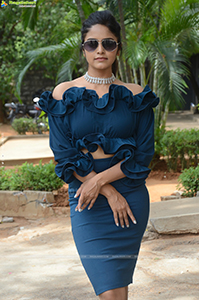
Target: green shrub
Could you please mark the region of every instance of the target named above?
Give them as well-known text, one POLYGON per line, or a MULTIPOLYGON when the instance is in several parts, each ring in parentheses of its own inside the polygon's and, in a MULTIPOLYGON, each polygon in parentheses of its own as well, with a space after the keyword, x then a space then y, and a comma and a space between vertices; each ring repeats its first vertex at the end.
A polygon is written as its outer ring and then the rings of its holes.
POLYGON ((155 157, 159 157, 161 156, 163 151, 162 152, 163 147, 162 140, 163 136, 166 134, 166 130, 165 127, 156 127, 154 131, 155 143, 155 157))
POLYGON ((0 190, 8 190, 9 188, 10 182, 11 170, 7 169, 9 170, 5 170, 5 167, 1 167, 0 170, 0 190))
POLYGON ((13 129, 19 133, 20 134, 26 134, 26 132, 32 132, 33 134, 37 133, 41 133, 45 132, 49 130, 48 119, 44 116, 42 116, 42 117, 37 120, 36 120, 32 118, 24 118, 14 119, 13 123, 12 124, 13 129), (39 125, 39 123, 43 123, 45 126, 43 127, 39 125))
POLYGON ((180 170, 193 166, 197 166, 199 162, 198 156, 199 154, 199 130, 195 129, 184 129, 182 130, 178 129, 174 130, 166 131, 162 137, 159 142, 159 151, 164 158, 166 159, 169 170, 177 171, 180 166, 180 170))
POLYGON ((13 123, 12 121, 12 126, 14 130, 18 132, 20 134, 24 134, 28 131, 29 123, 28 125, 29 119, 27 118, 20 118, 18 119, 14 119, 13 123))
POLYGON ((52 191, 58 189, 63 186, 64 182, 56 175, 54 170, 55 166, 52 160, 47 164, 42 165, 42 161, 37 165, 30 164, 26 162, 26 163, 13 169, 8 169, 6 171, 4 167, 0 168, 0 190, 31 190, 52 191))
POLYGON ((185 169, 181 175, 179 176, 178 181, 179 181, 178 188, 183 188, 183 195, 188 197, 192 197, 196 196, 197 192, 199 189, 199 166, 195 167, 197 168, 191 167, 189 169, 185 169))

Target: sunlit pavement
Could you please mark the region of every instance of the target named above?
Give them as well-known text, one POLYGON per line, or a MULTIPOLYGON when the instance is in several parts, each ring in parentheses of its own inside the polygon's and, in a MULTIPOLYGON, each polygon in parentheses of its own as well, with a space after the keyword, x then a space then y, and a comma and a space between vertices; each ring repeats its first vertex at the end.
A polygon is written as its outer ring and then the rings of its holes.
MULTIPOLYGON (((92 300, 96 299, 94 292, 81 264, 74 244, 71 232, 69 214, 69 208, 68 213, 60 216, 37 220, 28 220, 24 226, 17 227, 13 227, 10 232, 10 236, 2 239, 0 243, 0 263, 1 267, 0 282, 0 299, 13 300, 36 300, 92 300)), ((194 300, 198 299, 199 291, 199 235, 164 236, 158 239, 145 241, 142 244, 136 270, 134 276, 134 284, 129 285, 129 299, 136 300, 194 300)), ((0 234, 4 233, 1 229, 0 234)))

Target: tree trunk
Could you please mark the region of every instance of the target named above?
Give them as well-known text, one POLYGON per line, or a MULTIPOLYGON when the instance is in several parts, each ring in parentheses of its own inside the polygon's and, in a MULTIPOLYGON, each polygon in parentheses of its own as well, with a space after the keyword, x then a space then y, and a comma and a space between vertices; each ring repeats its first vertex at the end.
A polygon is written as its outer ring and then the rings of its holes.
POLYGON ((158 90, 157 92, 158 83, 157 68, 157 58, 154 65, 154 71, 153 86, 153 92, 157 94, 158 90))
POLYGON ((85 19, 85 15, 83 10, 82 7, 80 0, 75 0, 76 5, 78 10, 81 21, 81 23, 83 23, 85 19))
MULTIPOLYGON (((121 31, 122 31, 123 45, 124 53, 126 53, 127 46, 126 39, 126 34, 124 22, 124 18, 123 9, 122 0, 118 0, 118 7, 120 19, 121 31)), ((125 57, 126 74, 126 81, 128 82, 132 82, 132 76, 130 67, 127 62, 127 61, 125 57)))
POLYGON ((142 87, 145 87, 146 85, 146 73, 144 64, 141 64, 139 69, 140 69, 141 84, 142 87))
POLYGON ((191 74, 190 79, 191 83, 194 91, 196 95, 198 102, 199 104, 199 86, 191 69, 192 68, 189 68, 190 72, 190 76, 191 74))
POLYGON ((4 115, 3 110, 4 108, 2 100, 0 100, 0 123, 4 123, 4 115))
MULTIPOLYGON (((161 121, 162 107, 161 100, 160 98, 160 102, 158 106, 156 106, 155 111, 155 128, 160 127, 162 123, 161 121)), ((157 58, 154 65, 153 82, 153 87, 152 89, 153 91, 157 96, 158 92, 158 80, 157 63, 157 58)))
POLYGON ((170 101, 167 101, 165 108, 165 110, 161 120, 162 121, 161 124, 164 128, 166 126, 167 116, 168 118, 169 109, 170 101))
POLYGON ((124 64, 122 57, 120 57, 119 60, 119 68, 121 80, 124 82, 126 81, 126 76, 124 64))
POLYGON ((137 71, 134 67, 133 69, 134 83, 137 84, 138 84, 137 71))

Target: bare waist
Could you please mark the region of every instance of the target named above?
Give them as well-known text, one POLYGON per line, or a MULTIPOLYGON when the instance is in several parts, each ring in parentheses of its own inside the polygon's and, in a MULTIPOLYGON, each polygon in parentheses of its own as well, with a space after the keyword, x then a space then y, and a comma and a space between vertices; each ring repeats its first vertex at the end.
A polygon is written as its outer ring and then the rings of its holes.
MULTIPOLYGON (((98 148, 95 152, 90 152, 90 154, 94 157, 92 158, 97 159, 108 158, 114 156, 114 154, 105 154, 103 150, 99 145, 98 148)), ((88 151, 86 148, 82 148, 81 151, 86 154, 88 151)))

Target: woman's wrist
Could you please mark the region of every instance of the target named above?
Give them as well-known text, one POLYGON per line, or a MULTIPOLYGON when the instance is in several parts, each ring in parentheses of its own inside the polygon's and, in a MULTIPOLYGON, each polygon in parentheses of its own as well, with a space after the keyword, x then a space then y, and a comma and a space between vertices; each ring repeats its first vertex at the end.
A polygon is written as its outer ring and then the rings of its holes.
POLYGON ((122 172, 121 167, 121 163, 123 160, 122 161, 111 167, 95 175, 95 179, 98 185, 102 187, 103 186, 117 180, 125 177, 125 174, 122 172))
POLYGON ((103 185, 100 190, 100 194, 104 195, 106 198, 110 197, 113 193, 115 190, 115 188, 110 184, 105 184, 107 185, 103 185))
POLYGON ((101 189, 106 183, 107 185, 106 179, 105 181, 105 176, 102 176, 105 174, 101 173, 99 173, 95 175, 95 179, 97 184, 100 186, 101 186, 101 189))

